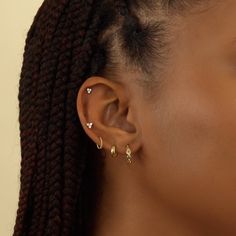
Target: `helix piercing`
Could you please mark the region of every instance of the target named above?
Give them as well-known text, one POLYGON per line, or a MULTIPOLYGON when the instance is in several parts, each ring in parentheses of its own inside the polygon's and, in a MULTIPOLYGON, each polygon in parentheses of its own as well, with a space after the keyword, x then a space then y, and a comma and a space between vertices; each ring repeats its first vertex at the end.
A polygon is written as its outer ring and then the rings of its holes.
POLYGON ((103 145, 103 141, 101 137, 99 137, 100 139, 100 145, 97 144, 97 148, 100 149, 102 149, 103 145))
POLYGON ((87 88, 86 90, 88 94, 91 94, 92 90, 91 88, 87 88))
POLYGON ((93 125, 93 123, 88 123, 86 124, 89 129, 91 129, 93 125))

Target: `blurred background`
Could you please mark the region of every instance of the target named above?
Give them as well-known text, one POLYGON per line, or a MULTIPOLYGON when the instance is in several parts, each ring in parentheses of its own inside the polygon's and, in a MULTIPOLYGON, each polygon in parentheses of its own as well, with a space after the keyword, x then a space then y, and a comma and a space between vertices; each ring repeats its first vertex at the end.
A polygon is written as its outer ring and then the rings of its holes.
POLYGON ((20 74, 22 63, 24 47, 27 32, 39 7, 44 0, 0 0, 0 7, 1 11, 0 18, 0 26, 1 30, 0 37, 0 148, 0 236, 9 236, 13 234, 13 230, 17 207, 18 202, 20 178, 20 142, 18 116, 19 111, 18 104, 18 94, 20 74))

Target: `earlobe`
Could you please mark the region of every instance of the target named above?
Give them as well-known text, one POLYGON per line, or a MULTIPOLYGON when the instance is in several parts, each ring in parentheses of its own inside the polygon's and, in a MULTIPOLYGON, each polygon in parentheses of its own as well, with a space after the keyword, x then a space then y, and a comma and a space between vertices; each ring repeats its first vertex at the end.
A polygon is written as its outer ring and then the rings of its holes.
POLYGON ((134 116, 129 116, 129 112, 130 112, 128 96, 121 84, 104 78, 103 77, 93 76, 86 80, 79 90, 77 98, 77 110, 81 123, 87 134, 97 144, 100 142, 99 137, 103 137, 103 148, 110 149, 112 145, 116 144, 118 151, 124 150, 125 146, 133 142, 137 139, 138 133, 136 126, 135 120, 128 120, 129 118, 134 116))

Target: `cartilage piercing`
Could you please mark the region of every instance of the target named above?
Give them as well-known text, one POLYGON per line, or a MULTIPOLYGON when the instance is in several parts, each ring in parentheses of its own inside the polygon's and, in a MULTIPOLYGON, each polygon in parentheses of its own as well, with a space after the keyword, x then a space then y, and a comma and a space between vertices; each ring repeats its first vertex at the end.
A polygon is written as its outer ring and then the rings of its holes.
POLYGON ((86 124, 89 129, 91 129, 93 125, 93 123, 88 123, 86 124))
POLYGON ((91 88, 87 88, 86 90, 88 94, 91 94, 92 90, 91 88))

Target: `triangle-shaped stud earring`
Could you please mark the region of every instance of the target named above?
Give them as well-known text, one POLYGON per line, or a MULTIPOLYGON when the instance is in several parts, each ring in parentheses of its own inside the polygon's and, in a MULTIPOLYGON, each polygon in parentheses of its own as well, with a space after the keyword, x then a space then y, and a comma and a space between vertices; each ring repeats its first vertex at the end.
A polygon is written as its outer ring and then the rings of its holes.
POLYGON ((88 94, 91 94, 92 90, 91 88, 87 88, 86 90, 88 94))
POLYGON ((89 129, 91 129, 93 125, 93 123, 88 123, 86 124, 89 129))

